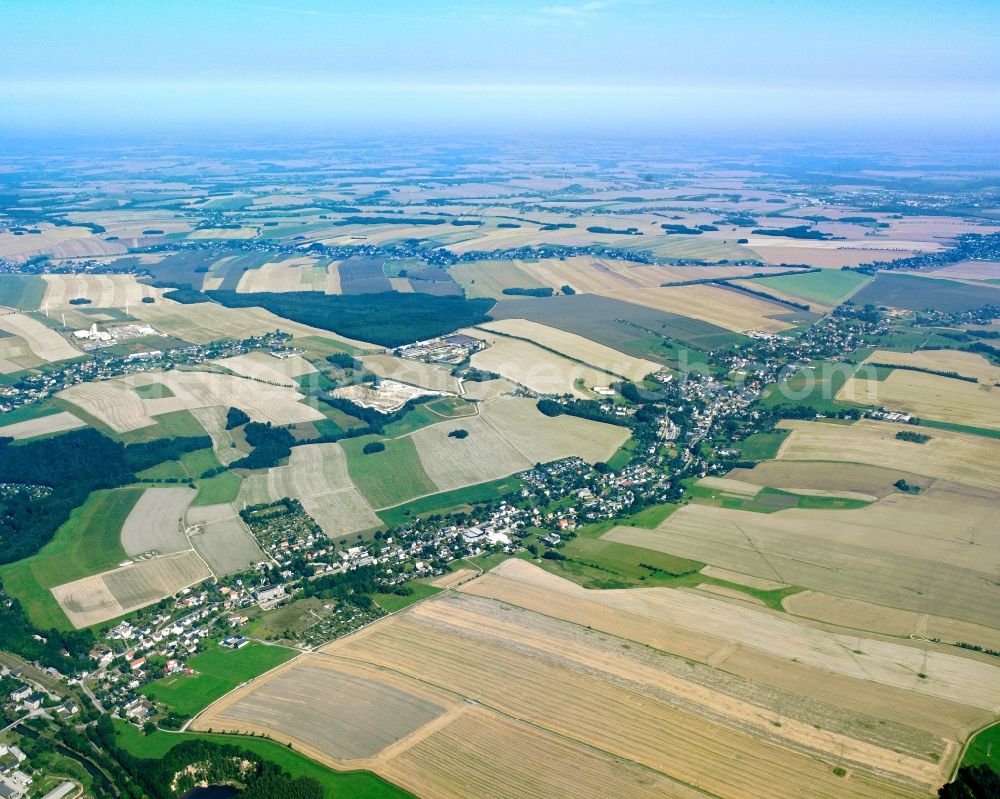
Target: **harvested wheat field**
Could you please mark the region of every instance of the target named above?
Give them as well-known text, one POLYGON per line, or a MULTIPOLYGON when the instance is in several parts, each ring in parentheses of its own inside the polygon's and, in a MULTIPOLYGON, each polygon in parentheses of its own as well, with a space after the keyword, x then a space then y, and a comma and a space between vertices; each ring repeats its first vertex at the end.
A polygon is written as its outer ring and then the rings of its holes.
POLYGON ((121 533, 122 548, 131 556, 152 552, 159 554, 168 554, 190 549, 191 545, 184 532, 184 515, 197 493, 194 489, 185 486, 164 488, 156 487, 146 489, 130 512, 123 525, 121 533))
POLYGON ((941 484, 917 496, 899 493, 859 510, 787 510, 766 514, 700 505, 685 505, 653 530, 619 526, 605 535, 607 539, 693 559, 754 576, 922 613, 932 613, 994 627, 1000 625, 995 608, 1000 607, 1000 588, 992 577, 1000 567, 1000 533, 994 524, 998 495, 978 494, 958 485, 946 490, 941 484), (955 517, 962 517, 962 531, 955 530, 955 517))
POLYGON ((631 289, 611 292, 606 296, 632 303, 701 320, 735 332, 758 331, 777 333, 791 328, 794 324, 775 318, 789 314, 788 308, 748 295, 709 285, 693 285, 665 288, 631 289))
MULTIPOLYGON (((226 429, 227 417, 227 408, 220 406, 210 406, 206 407, 189 409, 191 413, 212 439, 214 452, 217 458, 224 466, 248 454, 245 450, 233 445, 237 443, 234 438, 231 431, 226 429)), ((244 449, 248 446, 243 444, 244 449)))
POLYGON ((638 381, 662 368, 659 364, 640 358, 628 355, 578 335, 531 321, 520 319, 513 319, 485 323, 479 328, 536 343, 549 350, 553 350, 571 359, 632 381, 638 381))
POLYGON ((895 439, 896 433, 902 430, 913 430, 912 426, 862 420, 850 425, 835 425, 805 421, 782 421, 779 426, 792 431, 779 450, 777 458, 781 461, 819 461, 869 464, 891 470, 900 470, 977 487, 1000 490, 1000 475, 994 466, 1000 459, 1000 440, 935 429, 927 431, 932 440, 922 445, 895 439))
POLYGON ((263 352, 256 351, 247 354, 213 361, 211 362, 238 375, 267 383, 283 385, 295 388, 300 384, 294 378, 316 373, 315 367, 305 359, 297 355, 280 359, 263 352))
POLYGON ((263 265, 258 268, 246 270, 241 276, 236 290, 241 293, 311 291, 325 291, 327 279, 326 267, 317 263, 315 259, 304 257, 297 257, 263 265))
POLYGON ((61 412, 6 425, 0 426, 0 437, 10 437, 16 440, 20 440, 72 430, 87 426, 84 422, 69 412, 61 412))
POLYGON ((966 425, 1000 430, 1000 388, 951 378, 896 368, 884 380, 866 379, 856 375, 846 382, 837 395, 838 400, 901 410, 919 417, 966 425))
POLYGON ((452 375, 449 367, 396 357, 391 355, 370 355, 361 359, 365 368, 381 377, 435 391, 459 394, 459 381, 452 375))
POLYGON ((299 499, 307 513, 315 519, 326 535, 332 538, 380 526, 381 522, 372 509, 355 488, 348 473, 345 453, 338 443, 304 445, 293 448, 288 465, 269 469, 266 475, 255 475, 246 479, 241 488, 240 501, 250 504, 276 501, 287 496, 299 499))
POLYGON ((266 562, 266 558, 230 503, 191 507, 187 514, 188 532, 191 544, 216 575, 220 576, 245 569, 255 563, 266 562))
POLYGON ((453 588, 477 576, 478 572, 472 569, 462 568, 453 572, 449 572, 434 579, 429 581, 429 584, 442 589, 448 589, 453 588))
POLYGON ((0 330, 20 338, 36 358, 43 363, 49 363, 79 357, 82 353, 76 349, 60 334, 29 316, 0 308, 0 330))
POLYGON ((480 409, 482 418, 532 464, 576 455, 591 463, 606 460, 617 451, 629 436, 628 428, 569 416, 547 417, 538 411, 534 399, 503 396, 482 403, 480 409))
POLYGON ((872 632, 897 637, 919 637, 939 640, 953 644, 964 642, 1000 651, 1000 633, 997 629, 929 614, 924 614, 882 606, 858 600, 808 590, 786 597, 781 603, 789 614, 826 623, 837 627, 866 632, 872 632))
POLYGON ((609 373, 572 361, 524 340, 493 334, 477 329, 466 329, 459 332, 487 341, 488 347, 473 354, 470 362, 473 367, 496 373, 513 382, 518 383, 539 394, 571 394, 577 397, 590 397, 575 385, 580 380, 587 387, 607 387, 619 379, 609 373))
POLYGON ((378 349, 367 343, 345 338, 330 331, 322 330, 279 317, 262 308, 245 308, 233 309, 214 303, 181 304, 164 300, 153 304, 142 304, 133 309, 133 315, 154 326, 157 330, 196 344, 203 344, 222 339, 241 339, 256 335, 261 335, 278 330, 291 333, 294 337, 315 335, 366 350, 378 349))
POLYGON ((52 588, 52 593, 73 625, 79 629, 108 621, 172 595, 183 588, 210 578, 212 574, 202 559, 192 550, 137 562, 114 570, 52 588))
MULTIPOLYGON (((835 707, 716 670, 707 665, 630 642, 628 622, 613 633, 600 631, 601 613, 594 614, 595 629, 560 617, 566 607, 586 619, 605 596, 648 592, 587 592, 522 561, 508 561, 486 576, 464 584, 459 593, 445 592, 300 658, 220 700, 195 721, 195 728, 265 733, 337 768, 369 768, 419 795, 455 797, 616 797, 625 795, 740 799, 772 797, 918 797, 940 782, 958 748, 937 733, 835 707), (376 712, 349 713, 355 694, 367 698, 376 712), (548 609, 541 613, 518 606, 522 595, 548 609), (486 596, 496 590, 511 597, 502 603, 486 596)), ((705 607, 743 629, 742 613, 771 618, 757 611, 665 589, 653 589, 686 607, 705 607)), ((673 622, 662 622, 627 609, 605 608, 610 614, 662 629, 665 638, 672 639, 673 622)))
POLYGON ((70 301, 79 298, 89 298, 92 308, 123 308, 127 305, 134 307, 140 304, 144 298, 159 298, 165 290, 155 288, 148 284, 137 281, 133 275, 119 274, 58 274, 41 276, 47 285, 42 303, 43 307, 48 306, 49 310, 71 308, 70 301))
POLYGON ((981 383, 992 385, 1000 384, 1000 366, 996 366, 980 354, 947 349, 943 350, 928 349, 909 353, 890 350, 877 350, 867 357, 864 363, 876 363, 905 366, 947 372, 954 372, 965 377, 975 378, 981 383))
POLYGON ((930 486, 932 480, 927 477, 904 471, 859 463, 841 463, 814 461, 771 460, 759 463, 752 469, 734 469, 728 473, 727 479, 780 489, 796 493, 819 495, 831 491, 849 495, 878 498, 898 492, 894 484, 901 479, 922 490, 930 486))
POLYGON ((440 491, 491 481, 530 468, 536 462, 527 458, 481 415, 446 421, 422 428, 410 435, 424 471, 440 491), (469 435, 464 438, 455 438, 448 434, 456 430, 466 430, 469 435))

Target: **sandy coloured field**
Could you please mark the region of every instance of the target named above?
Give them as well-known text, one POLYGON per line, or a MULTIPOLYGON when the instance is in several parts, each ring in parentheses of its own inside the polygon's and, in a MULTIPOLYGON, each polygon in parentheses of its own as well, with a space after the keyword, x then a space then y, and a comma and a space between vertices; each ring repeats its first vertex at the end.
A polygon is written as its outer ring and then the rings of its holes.
POLYGON ((240 339, 280 330, 296 336, 316 336, 345 343, 366 350, 377 350, 374 345, 342 337, 333 332, 311 327, 279 317, 262 308, 243 308, 233 309, 214 303, 181 304, 164 300, 151 305, 142 304, 133 309, 133 315, 154 326, 157 330, 196 344, 203 344, 222 339, 240 339))
POLYGON ((909 353, 890 350, 876 350, 865 359, 865 363, 877 363, 908 366, 947 372, 955 372, 963 376, 976 378, 980 383, 991 385, 1000 384, 1000 366, 995 366, 983 356, 975 353, 946 349, 927 349, 909 353))
POLYGON ((547 349, 555 351, 569 358, 635 382, 639 381, 649 374, 660 371, 662 367, 654 362, 628 355, 578 335, 531 321, 520 319, 513 319, 484 323, 480 328, 536 343, 547 349))
POLYGON ((961 642, 973 644, 986 648, 1000 650, 1000 630, 944 617, 887 607, 853 599, 808 590, 786 597, 781 604, 792 615, 823 622, 843 628, 900 637, 920 637, 939 640, 952 644, 961 642))
POLYGON ((969 261, 950 265, 943 268, 932 271, 928 276, 936 278, 946 278, 962 280, 1000 280, 1000 261, 969 261))
POLYGON ((774 317, 790 314, 790 309, 744 294, 709 285, 693 285, 680 287, 633 289, 610 292, 608 296, 628 302, 704 321, 735 332, 754 331, 779 332, 792 328, 793 324, 774 317))
POLYGON ((538 411, 534 399, 502 396, 481 404, 481 415, 501 436, 533 464, 576 455, 591 463, 606 460, 620 448, 630 434, 628 428, 568 416, 546 417, 538 411))
POLYGON ((884 380, 868 379, 855 376, 846 382, 837 395, 837 399, 851 402, 903 411, 919 417, 971 426, 1000 430, 1000 387, 991 386, 918 372, 895 369, 884 380))
POLYGON ((174 487, 148 487, 130 512, 123 525, 121 533, 122 548, 131 556, 152 552, 159 554, 168 554, 190 549, 191 545, 184 531, 184 518, 186 510, 197 494, 195 490, 186 486, 174 487))
POLYGON ((93 235, 89 228, 64 226, 53 226, 46 223, 40 223, 33 228, 40 230, 38 234, 17 235, 11 232, 0 232, 0 257, 17 262, 25 261, 33 256, 45 253, 53 253, 61 243, 76 239, 89 240, 93 235))
POLYGON ((935 429, 926 431, 933 439, 923 445, 897 440, 894 435, 901 430, 913 430, 913 426, 863 420, 850 425, 833 425, 816 422, 787 420, 780 423, 781 427, 792 431, 779 450, 777 459, 787 461, 817 461, 859 463, 907 472, 1000 491, 1000 475, 994 467, 1000 456, 1000 440, 935 429))
POLYGON ((52 593, 73 625, 78 629, 108 621, 172 595, 181 589, 210 578, 213 574, 195 551, 188 551, 137 562, 114 570, 52 588, 52 593))
POLYGON ((82 354, 57 332, 29 316, 0 308, 0 329, 20 338, 41 362, 48 363, 77 357, 82 354))
POLYGON ((325 267, 318 264, 315 259, 304 257, 296 257, 273 263, 267 263, 258 268, 246 270, 241 277, 236 290, 241 293, 311 291, 325 291, 327 282, 327 271, 325 267))
POLYGON ((246 479, 242 485, 239 500, 249 505, 275 501, 285 497, 297 498, 329 537, 339 538, 347 534, 380 526, 382 522, 354 486, 348 473, 345 453, 338 443, 304 445, 293 448, 288 465, 269 469, 266 475, 254 475, 246 479))
POLYGON ((124 432, 155 424, 155 416, 170 412, 219 406, 241 408, 254 420, 279 425, 312 421, 324 418, 322 413, 300 402, 302 394, 288 387, 266 384, 235 376, 208 372, 171 370, 167 372, 143 373, 97 383, 82 383, 67 388, 58 395, 62 399, 77 406, 106 424, 117 432, 124 432), (144 399, 134 391, 134 387, 157 384, 165 386, 172 395, 160 398, 144 399))
POLYGON ((211 361, 213 363, 239 375, 260 381, 293 387, 298 387, 300 383, 293 378, 316 373, 315 367, 301 356, 295 355, 280 359, 260 351, 255 351, 244 355, 211 361))
MULTIPOLYGON (((521 561, 508 561, 496 572, 465 584, 460 593, 446 592, 297 659, 220 700, 195 721, 194 728, 265 733, 337 768, 369 768, 419 795, 454 797, 558 797, 665 796, 679 799, 797 797, 866 799, 919 796, 940 781, 958 748, 929 733, 820 704, 685 659, 630 644, 629 640, 558 618, 568 605, 588 614, 595 603, 565 591, 582 590, 521 561), (520 608, 518 596, 551 601, 554 616, 520 608), (479 590, 507 589, 514 600, 504 603, 474 595, 479 590), (847 779, 833 775, 833 766, 842 764, 849 772, 847 779), (723 760, 734 767, 720 771, 723 760)), ((668 591, 682 602, 708 606, 724 618, 738 612, 766 615, 717 600, 668 591)), ((610 607, 609 612, 672 632, 671 624, 610 607)), ((634 592, 583 592, 604 595, 634 592)))
POLYGON ((931 613, 990 626, 1000 625, 996 612, 1000 598, 1000 588, 990 576, 1000 568, 1000 533, 994 526, 998 495, 978 495, 956 485, 952 491, 939 486, 917 496, 900 493, 858 510, 787 510, 766 514, 700 505, 683 506, 656 529, 617 527, 605 535, 608 539, 682 556, 754 576, 923 613, 931 613), (954 518, 962 518, 961 531, 956 530, 954 518))
POLYGON ((48 306, 50 312, 57 309, 72 308, 69 301, 78 298, 86 298, 91 300, 90 308, 124 308, 127 304, 130 308, 140 304, 144 298, 158 298, 164 293, 164 289, 155 289, 150 284, 138 282, 133 275, 120 274, 50 274, 41 276, 47 285, 41 307, 48 306))
POLYGON ((245 569, 254 564, 268 561, 230 503, 191 507, 186 514, 191 544, 218 577, 245 569))
POLYGON ((217 458, 225 466, 247 454, 246 449, 247 445, 243 445, 244 449, 233 445, 237 443, 229 430, 226 430, 227 416, 227 408, 222 406, 210 406, 206 407, 189 409, 191 413, 212 439, 214 452, 217 458))
POLYGON ((488 347, 473 354, 470 362, 473 367, 496 373, 513 382, 518 383, 539 394, 570 394, 577 397, 590 397, 575 385, 580 380, 588 388, 596 386, 607 387, 619 379, 610 374, 575 362, 523 340, 493 334, 477 329, 466 329, 459 332, 487 341, 488 347))
POLYGON ((707 476, 698 480, 697 486, 718 490, 726 493, 735 494, 752 497, 759 493, 761 489, 761 485, 732 478, 726 477, 707 476))
POLYGON ((290 739, 322 752, 335 760, 346 761, 370 758, 443 715, 456 702, 446 694, 432 690, 416 691, 411 683, 367 666, 343 663, 315 656, 306 656, 297 659, 256 684, 253 690, 244 690, 224 699, 198 720, 198 728, 251 731, 265 726, 286 740, 290 739))
POLYGON ((902 479, 911 485, 925 490, 932 483, 931 478, 904 471, 859 463, 844 463, 813 461, 793 461, 773 460, 759 463, 752 469, 735 469, 728 473, 730 478, 762 487, 766 486, 796 493, 819 495, 833 495, 860 498, 877 498, 895 493, 898 489, 893 484, 902 479))
POLYGON ((366 356, 361 359, 366 369, 382 377, 435 391, 459 394, 459 382, 451 373, 450 367, 433 364, 382 354, 366 356))
POLYGON ((460 487, 494 480, 529 468, 536 462, 529 459, 514 446, 488 421, 482 415, 441 422, 418 430, 411 435, 424 470, 439 490, 444 491, 460 487), (449 436, 450 432, 462 429, 470 434, 462 439, 449 436))
POLYGON ((512 393, 517 389, 516 385, 504 379, 501 378, 492 380, 479 382, 466 380, 463 384, 463 397, 469 400, 485 400, 506 394, 512 393))
POLYGON ((21 440, 50 434, 63 432, 87 426, 84 422, 69 412, 61 412, 23 421, 12 424, 0 426, 0 437, 10 437, 16 440, 21 440))
POLYGON ((448 589, 453 588, 477 576, 478 572, 472 569, 462 568, 453 572, 449 572, 428 582, 434 586, 443 589, 448 589))

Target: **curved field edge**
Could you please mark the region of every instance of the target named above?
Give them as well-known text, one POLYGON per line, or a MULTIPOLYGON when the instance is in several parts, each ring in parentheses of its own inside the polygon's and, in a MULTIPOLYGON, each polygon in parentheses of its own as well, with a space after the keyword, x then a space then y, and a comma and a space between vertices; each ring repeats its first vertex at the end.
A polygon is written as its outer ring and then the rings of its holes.
POLYGON ((246 749, 276 764, 295 777, 307 777, 317 780, 322 786, 324 799, 415 799, 414 795, 396 786, 379 776, 367 771, 335 771, 275 741, 247 736, 200 733, 172 733, 157 731, 147 736, 125 721, 114 720, 118 744, 133 756, 144 758, 160 758, 175 746, 185 741, 198 740, 235 745, 246 749))

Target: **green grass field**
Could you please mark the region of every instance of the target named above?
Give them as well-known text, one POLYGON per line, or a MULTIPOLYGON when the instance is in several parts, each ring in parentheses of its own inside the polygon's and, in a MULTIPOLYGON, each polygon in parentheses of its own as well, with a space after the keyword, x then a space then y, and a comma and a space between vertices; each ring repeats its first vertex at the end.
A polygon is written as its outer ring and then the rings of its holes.
POLYGON ((775 458, 782 443, 788 435, 788 431, 775 431, 768 433, 755 433, 744 440, 736 443, 736 447, 740 450, 742 458, 746 460, 769 460, 775 458))
POLYGON ((40 307, 45 293, 46 286, 45 282, 40 276, 34 275, 6 274, 0 276, 0 305, 31 311, 36 310, 40 307))
MULTIPOLYGON (((4 426, 47 416, 62 412, 62 408, 48 402, 42 402, 40 403, 31 403, 3 413, 0 423, 4 426)), ((2 427, 0 427, 0 435, 2 435, 2 427)))
POLYGON ((837 402, 833 399, 857 368, 856 364, 825 361, 812 362, 812 368, 800 370, 789 378, 769 388, 766 392, 762 401, 763 407, 772 407, 786 405, 806 405, 814 408, 819 412, 833 413, 849 407, 858 407, 850 403, 837 402))
POLYGON ((969 426, 953 423, 921 418, 921 426, 935 429, 939 429, 993 438, 1000 438, 1000 431, 994 429, 969 426))
POLYGON ((522 484, 516 477, 510 476, 495 481, 464 487, 422 498, 380 511, 376 513, 387 527, 396 527, 415 517, 424 517, 437 513, 441 514, 460 511, 475 503, 493 500, 520 488, 522 484))
POLYGON ((802 495, 767 487, 763 488, 753 497, 731 494, 704 486, 693 485, 688 488, 688 495, 693 502, 727 509, 766 513, 789 509, 820 510, 851 510, 865 507, 870 503, 863 500, 837 497, 806 495, 802 495))
POLYGON ((61 526, 51 541, 35 555, 0 568, 0 577, 6 590, 21 601, 33 623, 41 628, 73 629, 68 620, 48 589, 52 587, 113 568, 128 557, 121 546, 120 533, 123 523, 145 489, 141 486, 98 491, 91 494, 83 505, 73 511, 66 523, 61 526))
POLYGON ((206 479, 195 479, 198 493, 191 505, 198 506, 210 505, 234 501, 238 496, 242 482, 242 477, 234 472, 227 471, 206 479))
POLYGON ((191 675, 172 675, 150 683, 142 688, 142 692, 153 700, 166 704, 175 712, 183 715, 192 716, 240 684, 257 676, 289 660, 296 654, 295 650, 253 642, 237 650, 226 649, 213 642, 208 644, 206 651, 195 656, 187 664, 198 673, 191 675))
POLYGON ((770 287, 776 290, 805 300, 832 306, 840 304, 872 279, 868 276, 847 270, 825 269, 819 272, 754 279, 751 285, 765 288, 770 287))
MULTIPOLYGON (((192 436, 204 436, 208 434, 194 416, 187 409, 163 414, 155 417, 157 424, 120 434, 115 437, 127 444, 151 441, 160 438, 166 438, 192 436)), ((76 409, 71 408, 75 414, 76 409)))
POLYGON ((180 480, 188 477, 189 474, 180 461, 166 461, 137 473, 138 478, 147 479, 166 480, 171 479, 180 480))
POLYGON ((984 763, 990 766, 996 771, 1000 772, 1000 724, 995 724, 974 736, 963 758, 961 765, 976 765, 984 763))
POLYGON ((255 753, 276 764, 295 777, 307 777, 317 780, 323 787, 323 799, 414 799, 413 795, 399 788, 370 772, 360 771, 334 771, 275 741, 245 736, 193 733, 170 733, 158 731, 147 737, 125 721, 115 720, 118 744, 134 756, 146 759, 159 759, 179 743, 189 740, 202 740, 239 746, 255 753))
POLYGON ((424 582, 416 581, 409 581, 406 586, 414 592, 407 596, 379 593, 373 595, 373 599, 388 612, 392 613, 403 609, 421 600, 439 593, 441 589, 424 582))
POLYGON ((347 455, 348 469, 352 481, 368 502, 375 508, 383 508, 393 506, 425 494, 433 493, 436 487, 423 469, 414 444, 410 438, 384 440, 385 451, 366 455, 361 450, 367 442, 378 440, 374 435, 343 440, 341 444, 347 455))

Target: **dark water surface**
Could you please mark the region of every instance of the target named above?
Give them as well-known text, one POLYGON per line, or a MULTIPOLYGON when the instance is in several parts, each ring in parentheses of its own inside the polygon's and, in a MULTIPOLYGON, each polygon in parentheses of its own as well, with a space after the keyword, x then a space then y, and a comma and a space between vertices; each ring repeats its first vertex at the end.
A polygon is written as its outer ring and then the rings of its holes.
POLYGON ((197 787, 192 789, 183 795, 182 799, 236 799, 239 795, 239 791, 231 786, 221 785, 219 786, 197 787))

